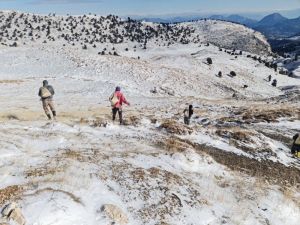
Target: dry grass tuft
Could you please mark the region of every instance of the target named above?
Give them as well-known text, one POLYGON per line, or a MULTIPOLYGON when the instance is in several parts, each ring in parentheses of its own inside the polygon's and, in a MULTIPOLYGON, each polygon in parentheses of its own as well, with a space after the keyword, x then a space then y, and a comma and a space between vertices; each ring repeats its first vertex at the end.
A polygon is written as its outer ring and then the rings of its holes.
POLYGON ((20 198, 20 197, 23 192, 23 187, 16 185, 12 185, 14 186, 9 186, 3 189, 0 189, 0 205, 2 205, 8 202, 14 201, 20 198))
POLYGON ((253 134, 253 133, 247 130, 243 129, 232 129, 225 128, 221 129, 217 129, 215 133, 219 136, 225 138, 232 139, 243 142, 248 143, 252 142, 251 141, 251 137, 253 134))
POLYGON ((66 151, 62 153, 61 157, 64 158, 66 158, 76 160, 80 162, 81 162, 85 161, 85 157, 80 153, 73 150, 69 150, 70 149, 66 150, 66 151))
POLYGON ((144 169, 140 168, 137 168, 137 169, 131 172, 131 175, 134 181, 137 182, 143 181, 145 178, 146 173, 145 173, 144 169))
POLYGON ((86 125, 86 124, 92 127, 106 127, 108 123, 106 118, 102 118, 98 117, 95 119, 93 119, 81 118, 79 122, 83 125, 83 124, 86 125))
POLYGON ((22 80, 0 80, 0 84, 19 84, 25 82, 22 80))
POLYGON ((135 126, 139 125, 140 121, 140 118, 136 116, 129 116, 129 117, 124 119, 123 121, 123 125, 128 126, 135 126))
POLYGON ((174 137, 171 137, 164 140, 158 142, 157 145, 160 148, 166 149, 167 151, 172 153, 179 152, 183 152, 189 148, 191 146, 184 142, 174 137))
POLYGON ((59 167, 61 168, 54 168, 40 167, 42 168, 37 168, 31 169, 25 172, 25 176, 26 178, 33 177, 40 177, 49 175, 53 175, 59 172, 62 172, 63 170, 63 168, 59 167))
POLYGON ((243 120, 248 123, 270 122, 278 122, 278 118, 288 117, 290 118, 299 115, 300 111, 299 109, 289 108, 279 108, 277 109, 260 109, 243 111, 239 111, 234 114, 239 115, 241 115, 242 120, 243 120))
POLYGON ((18 116, 13 114, 9 114, 5 116, 7 117, 6 118, 9 120, 20 120, 18 116))
POLYGON ((274 162, 270 160, 261 160, 259 161, 255 159, 229 152, 224 151, 215 147, 197 144, 191 142, 190 144, 193 145, 196 150, 204 152, 212 156, 215 161, 221 164, 226 166, 232 170, 242 172, 251 176, 261 179, 266 183, 270 184, 269 183, 281 186, 282 187, 291 187, 300 188, 300 169, 293 167, 288 167, 278 162, 274 162))
POLYGON ((284 117, 290 118, 291 122, 300 118, 300 111, 297 107, 291 108, 282 106, 282 107, 275 108, 271 109, 267 108, 258 108, 254 109, 250 108, 246 108, 240 109, 234 112, 234 115, 227 117, 223 117, 218 120, 218 121, 222 123, 226 122, 231 123, 236 123, 240 124, 243 123, 248 124, 264 122, 271 123, 278 122, 280 118, 286 118, 284 117))
POLYGON ((161 124, 159 128, 161 129, 165 129, 168 133, 182 135, 191 134, 193 131, 194 130, 187 126, 186 126, 183 124, 177 122, 173 120, 166 120, 161 124))

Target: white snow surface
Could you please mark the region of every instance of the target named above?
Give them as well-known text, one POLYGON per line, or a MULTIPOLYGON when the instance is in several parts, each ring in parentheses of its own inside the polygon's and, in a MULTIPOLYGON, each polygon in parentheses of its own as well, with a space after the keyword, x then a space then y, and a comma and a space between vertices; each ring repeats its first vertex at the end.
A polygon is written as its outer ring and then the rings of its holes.
POLYGON ((229 224, 241 223, 246 224, 261 224, 268 220, 270 224, 297 224, 300 213, 298 206, 275 187, 262 187, 259 181, 231 171, 213 161, 210 157, 196 153, 192 149, 185 152, 169 155, 154 146, 149 145, 156 135, 153 129, 149 128, 141 130, 133 127, 124 128, 112 125, 106 128, 93 128, 75 125, 71 126, 59 123, 38 122, 5 122, 1 124, 1 149, 5 148, 10 154, 1 154, 1 188, 12 185, 26 185, 26 190, 22 198, 19 202, 28 224, 109 224, 109 220, 101 211, 102 204, 114 204, 121 208, 128 216, 131 224, 155 224, 159 221, 164 221, 170 224, 219 224, 225 221, 229 224), (153 210, 153 215, 141 215, 139 211, 152 212, 151 206, 155 206, 158 213, 163 206, 169 208, 170 214, 161 216, 153 210), (140 170, 148 172, 155 168, 160 171, 158 175, 145 178, 138 178, 140 170), (27 174, 35 170, 44 171, 44 175, 31 176, 27 174), (170 206, 161 199, 176 196, 170 206), (177 206, 178 197, 181 202, 181 206, 177 206), (170 176, 165 177, 164 172, 170 176))

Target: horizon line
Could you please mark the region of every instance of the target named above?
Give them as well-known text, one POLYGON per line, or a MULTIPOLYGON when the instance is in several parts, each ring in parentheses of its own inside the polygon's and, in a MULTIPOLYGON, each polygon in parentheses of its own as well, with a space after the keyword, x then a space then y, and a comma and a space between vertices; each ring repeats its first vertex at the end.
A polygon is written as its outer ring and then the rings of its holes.
MULTIPOLYGON (((284 14, 284 12, 287 12, 293 10, 300 10, 300 6, 299 8, 293 9, 287 9, 283 10, 277 9, 273 10, 269 10, 253 11, 255 10, 247 11, 224 11, 196 12, 191 12, 193 11, 188 12, 184 12, 168 13, 164 14, 160 13, 148 14, 150 13, 144 14, 134 14, 128 13, 124 14, 110 13, 97 13, 93 12, 79 13, 71 13, 67 12, 63 13, 52 12, 50 11, 45 13, 41 13, 23 10, 9 9, 0 9, 0 12, 14 12, 30 14, 41 15, 46 15, 53 14, 61 16, 72 16, 91 15, 102 16, 113 15, 121 17, 132 17, 149 18, 153 18, 153 17, 161 19, 168 18, 170 19, 175 17, 194 16, 194 17, 199 16, 203 16, 204 19, 206 17, 204 16, 221 15, 226 16, 231 15, 250 14, 248 15, 254 14, 252 15, 259 14, 264 14, 269 15, 275 13, 284 14), (163 18, 158 18, 161 17, 163 18)), ((298 17, 294 17, 296 18, 300 17, 300 14, 298 17)))

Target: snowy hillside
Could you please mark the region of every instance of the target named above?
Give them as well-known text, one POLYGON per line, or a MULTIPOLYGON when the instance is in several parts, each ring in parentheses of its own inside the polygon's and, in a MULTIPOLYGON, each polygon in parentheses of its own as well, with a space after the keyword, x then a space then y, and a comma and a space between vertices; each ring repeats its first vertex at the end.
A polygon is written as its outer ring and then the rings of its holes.
POLYGON ((100 44, 107 43, 117 44, 126 43, 134 43, 135 48, 147 48, 148 41, 158 46, 168 46, 176 44, 203 43, 210 42, 221 47, 236 49, 252 52, 258 54, 265 54, 270 52, 270 47, 263 36, 259 33, 240 25, 230 23, 211 20, 191 23, 186 23, 174 25, 140 22, 129 19, 125 21, 116 16, 110 15, 106 17, 102 17, 90 15, 65 17, 52 15, 47 16, 43 16, 13 12, 5 12, 0 12, 0 25, 1 29, 0 36, 0 41, 2 45, 15 46, 27 44, 29 40, 34 43, 39 43, 60 42, 61 46, 65 45, 72 46, 79 46, 83 48, 95 48, 100 52, 105 51, 100 44))
POLYGON ((120 20, 115 16, 103 17, 88 16, 68 17, 27 15, 21 13, 1 12, 0 85, 0 211, 8 216, 0 215, 0 224, 45 225, 105 225, 109 224, 156 225, 260 224, 265 225, 297 225, 300 220, 300 161, 290 155, 291 137, 300 130, 299 79, 280 74, 267 62, 274 60, 269 54, 269 46, 262 35, 238 25, 210 20, 166 26, 155 24, 120 20), (46 78, 56 91, 54 99, 58 114, 57 121, 47 121, 37 94, 40 86, 46 78), (132 105, 124 108, 124 126, 111 122, 111 110, 108 98, 118 84, 132 105), (194 104, 195 110, 190 126, 184 126, 182 113, 187 104, 194 104), (270 75, 277 80, 278 86, 274 87, 266 79, 270 75), (13 202, 9 211, 7 206, 13 202))

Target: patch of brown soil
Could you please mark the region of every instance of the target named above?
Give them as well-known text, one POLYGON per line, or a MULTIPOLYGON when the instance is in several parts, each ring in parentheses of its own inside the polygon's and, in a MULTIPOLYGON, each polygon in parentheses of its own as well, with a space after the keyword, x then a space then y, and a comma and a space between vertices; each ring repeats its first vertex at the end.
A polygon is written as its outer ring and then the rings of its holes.
POLYGON ((42 108, 41 111, 30 111, 27 107, 23 107, 15 110, 9 110, 9 112, 4 112, 6 111, 0 112, 0 119, 4 121, 12 120, 29 121, 35 121, 38 119, 44 119, 46 120, 45 116, 42 111, 42 108), (13 112, 13 113, 10 112, 14 111, 13 112))
POLYGON ((145 179, 145 175, 146 175, 144 170, 140 168, 136 169, 136 170, 131 172, 131 174, 133 178, 135 181, 136 182, 143 181, 145 179))
POLYGON ((127 126, 131 125, 133 126, 137 126, 140 122, 140 118, 136 116, 132 115, 134 116, 129 116, 129 117, 124 119, 123 121, 123 125, 127 126))
POLYGON ((191 134, 193 131, 190 127, 186 126, 183 124, 177 122, 173 120, 166 120, 161 124, 159 128, 161 129, 165 129, 168 133, 172 134, 176 134, 181 135, 191 134))
POLYGON ((82 118, 80 120, 80 124, 87 124, 92 127, 106 127, 108 123, 107 121, 109 121, 105 118, 96 117, 98 118, 94 119, 90 119, 82 118))
POLYGON ((223 128, 221 129, 217 129, 215 133, 219 136, 223 138, 233 139, 239 141, 247 143, 251 143, 251 137, 253 134, 253 133, 247 130, 239 128, 240 129, 233 129, 223 128))
POLYGON ((156 145, 158 148, 162 148, 168 150, 166 151, 174 153, 177 152, 182 152, 189 148, 191 146, 183 142, 178 140, 178 139, 174 137, 170 137, 159 141, 156 145))
POLYGON ((86 157, 85 157, 80 153, 73 150, 67 149, 69 150, 65 150, 59 157, 71 159, 76 160, 80 162, 82 162, 86 161, 86 157))
POLYGON ((9 186, 3 189, 0 189, 0 205, 3 205, 5 203, 17 200, 19 199, 23 192, 23 187, 16 185, 12 185, 14 186, 9 186))
POLYGON ((293 167, 288 167, 278 162, 274 162, 270 160, 265 160, 257 161, 259 160, 249 158, 245 156, 235 154, 235 153, 223 151, 223 150, 210 146, 202 145, 190 142, 191 141, 180 140, 190 144, 198 151, 204 152, 213 157, 215 161, 230 168, 231 170, 245 173, 251 176, 259 178, 268 183, 279 185, 283 187, 288 186, 292 186, 300 189, 300 169, 293 167))
POLYGON ((235 127, 233 128, 220 128, 215 131, 216 135, 229 140, 229 144, 234 146, 246 152, 251 153, 257 153, 261 152, 274 155, 274 154, 271 149, 269 149, 267 145, 266 146, 262 140, 261 145, 256 144, 252 137, 256 136, 254 132, 244 129, 235 127))
POLYGON ((294 108, 279 108, 275 109, 259 109, 251 110, 243 111, 245 110, 239 111, 238 110, 235 114, 241 116, 242 120, 248 123, 270 122, 278 122, 279 117, 280 118, 287 117, 291 118, 292 117, 298 117, 300 112, 300 109, 294 108))
POLYGON ((20 120, 17 115, 12 114, 8 114, 7 116, 6 114, 6 118, 9 120, 20 120))
POLYGON ((265 108, 261 107, 257 108, 240 108, 236 111, 232 113, 234 114, 231 116, 219 118, 218 121, 222 123, 226 122, 231 123, 237 123, 239 124, 244 123, 248 124, 255 123, 265 122, 269 123, 274 122, 278 122, 278 119, 286 117, 290 118, 291 121, 298 119, 300 119, 300 109, 297 107, 291 107, 281 106, 283 107, 269 108, 265 108))
POLYGON ((292 137, 287 137, 281 134, 280 131, 276 132, 275 130, 275 132, 271 132, 265 131, 260 130, 259 132, 261 133, 265 136, 272 139, 280 142, 285 144, 286 145, 290 148, 292 147, 293 140, 292 137))
POLYGON ((49 175, 53 175, 59 172, 62 172, 63 170, 63 168, 59 167, 61 168, 54 168, 43 167, 39 168, 34 168, 26 171, 25 174, 25 178, 34 177, 40 177, 49 175))
POLYGON ((20 80, 0 80, 0 84, 19 84, 24 82, 26 81, 20 80))

